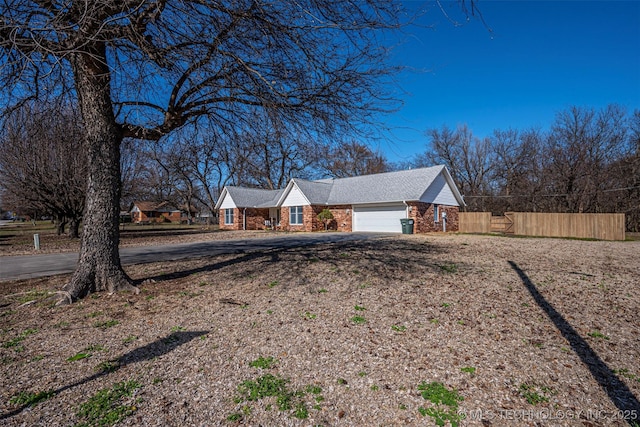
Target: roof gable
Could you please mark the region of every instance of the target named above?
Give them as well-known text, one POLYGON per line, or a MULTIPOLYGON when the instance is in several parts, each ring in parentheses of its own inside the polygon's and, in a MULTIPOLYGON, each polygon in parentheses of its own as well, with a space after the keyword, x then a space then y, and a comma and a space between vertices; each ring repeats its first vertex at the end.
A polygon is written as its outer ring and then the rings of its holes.
POLYGON ((313 205, 369 204, 380 203, 388 203, 410 201, 421 201, 432 203, 463 206, 464 202, 445 166, 441 165, 432 167, 345 178, 311 181, 295 179, 290 182, 276 206, 290 205, 288 197, 292 191, 299 190, 308 202, 313 205))
POLYGON ((345 178, 311 181, 300 179, 292 179, 284 190, 266 190, 237 187, 225 187, 216 208, 220 209, 221 201, 228 196, 235 202, 235 207, 274 207, 298 205, 348 205, 390 203, 417 201, 455 206, 465 206, 464 201, 445 166, 438 166, 345 178))
POLYGON ((283 192, 283 190, 269 190, 229 186, 223 190, 215 209, 219 209, 227 198, 227 197, 233 202, 233 207, 244 208, 258 208, 275 207, 278 200, 283 192))

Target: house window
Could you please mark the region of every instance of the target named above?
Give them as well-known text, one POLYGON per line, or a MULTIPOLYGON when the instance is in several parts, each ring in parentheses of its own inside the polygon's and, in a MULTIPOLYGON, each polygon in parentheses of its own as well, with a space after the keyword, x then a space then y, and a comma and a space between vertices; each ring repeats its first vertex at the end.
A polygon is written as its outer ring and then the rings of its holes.
POLYGON ((234 222, 234 209, 225 209, 225 224, 233 224, 234 222))
POLYGON ((294 206, 290 207, 290 224, 293 225, 302 225, 303 223, 303 207, 301 206, 294 206))
POLYGON ((439 205, 434 204, 434 221, 435 223, 439 222, 439 205))

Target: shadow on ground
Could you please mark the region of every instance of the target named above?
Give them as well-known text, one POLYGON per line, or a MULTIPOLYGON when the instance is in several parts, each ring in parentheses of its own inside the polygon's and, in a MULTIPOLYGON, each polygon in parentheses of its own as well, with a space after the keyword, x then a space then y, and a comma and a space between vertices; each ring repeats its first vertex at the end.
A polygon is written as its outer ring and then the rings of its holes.
MULTIPOLYGON (((56 395, 71 388, 88 383, 96 379, 104 376, 124 366, 152 359, 166 354, 198 337, 208 334, 210 331, 179 331, 172 333, 166 337, 155 341, 142 347, 136 348, 113 361, 113 369, 101 371, 83 379, 59 388, 52 392, 56 395)), ((8 419, 18 414, 30 405, 24 405, 8 413, 0 415, 0 420, 8 419)))
MULTIPOLYGON (((391 280, 396 279, 395 268, 404 268, 417 262, 432 268, 436 272, 441 271, 441 263, 436 263, 424 255, 442 254, 442 249, 431 243, 397 239, 382 239, 369 240, 326 243, 327 242, 306 242, 281 248, 270 248, 248 251, 239 250, 235 252, 235 257, 216 262, 216 256, 204 257, 211 261, 197 267, 184 269, 151 277, 145 277, 135 281, 137 287, 147 280, 159 282, 186 278, 195 274, 211 272, 235 265, 244 264, 246 268, 246 276, 251 275, 253 271, 262 271, 270 263, 277 263, 291 257, 298 257, 298 261, 316 262, 321 260, 329 266, 337 268, 344 265, 347 261, 351 260, 367 271, 370 276, 374 276, 380 279, 391 280)), ((291 279, 295 282, 299 278, 295 272, 276 269, 281 279, 291 279)))
MULTIPOLYGON (((626 385, 598 355, 570 324, 538 290, 535 285, 523 270, 514 261, 508 261, 510 265, 517 274, 539 307, 543 309, 545 313, 562 335, 570 344, 572 349, 580 358, 598 384, 607 394, 612 403, 624 414, 631 414, 640 412, 640 403, 637 398, 626 385)), ((629 424, 633 425, 634 420, 628 419, 629 424)))

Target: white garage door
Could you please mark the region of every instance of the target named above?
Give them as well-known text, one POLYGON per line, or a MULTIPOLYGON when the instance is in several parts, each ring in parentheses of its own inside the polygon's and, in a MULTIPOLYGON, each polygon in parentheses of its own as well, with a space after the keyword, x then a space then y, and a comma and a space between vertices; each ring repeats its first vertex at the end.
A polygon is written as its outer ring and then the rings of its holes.
POLYGON ((353 207, 353 231, 384 232, 390 232, 401 233, 402 229, 400 219, 406 218, 406 205, 389 205, 387 206, 379 206, 353 207))

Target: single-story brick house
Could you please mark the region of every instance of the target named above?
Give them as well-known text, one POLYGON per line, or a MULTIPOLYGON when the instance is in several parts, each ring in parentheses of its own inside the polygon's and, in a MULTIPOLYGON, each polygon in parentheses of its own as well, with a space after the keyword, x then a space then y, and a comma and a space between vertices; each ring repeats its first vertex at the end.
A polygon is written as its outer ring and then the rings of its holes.
POLYGON ((131 221, 134 223, 149 223, 172 222, 180 223, 182 211, 172 206, 167 202, 161 202, 161 203, 145 201, 137 201, 132 203, 130 210, 131 216, 131 221))
POLYGON ((322 210, 329 209, 333 215, 328 228, 339 231, 402 232, 401 219, 414 219, 414 233, 423 233, 433 231, 457 231, 459 207, 465 204, 445 165, 347 178, 311 181, 299 179, 292 179, 285 188, 280 190, 266 190, 226 186, 215 207, 220 211, 220 228, 230 230, 255 230, 269 228, 290 231, 313 231, 324 230, 325 226, 317 217, 322 210))

